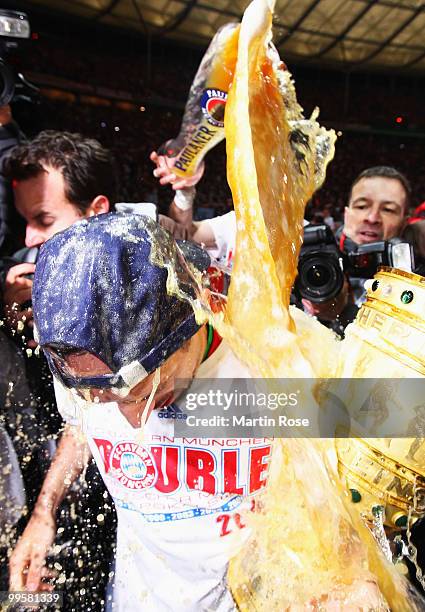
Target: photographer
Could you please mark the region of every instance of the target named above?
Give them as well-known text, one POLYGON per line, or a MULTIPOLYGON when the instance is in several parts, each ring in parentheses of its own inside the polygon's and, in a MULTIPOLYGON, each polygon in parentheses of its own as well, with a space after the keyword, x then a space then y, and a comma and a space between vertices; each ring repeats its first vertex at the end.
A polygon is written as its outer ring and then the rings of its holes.
MULTIPOLYGON (((364 170, 354 181, 351 187, 348 204, 345 208, 344 225, 336 234, 340 250, 346 254, 354 252, 361 246, 401 237, 405 226, 409 207, 411 192, 411 187, 406 177, 394 168, 386 166, 378 166, 364 170)), ((364 299, 364 282, 374 274, 373 270, 361 277, 349 274, 350 282, 356 304, 360 306, 364 299)))
POLYGON ((33 141, 13 149, 5 163, 4 176, 13 186, 15 206, 18 212, 26 221, 25 249, 18 252, 11 258, 2 261, 3 285, 3 300, 6 318, 9 326, 17 328, 19 321, 24 318, 28 325, 31 319, 31 312, 25 306, 31 298, 32 279, 27 277, 35 272, 36 249, 56 233, 63 230, 79 219, 97 214, 108 212, 116 196, 116 178, 111 156, 97 141, 84 138, 80 135, 63 132, 43 131, 33 141), (28 262, 31 248, 33 261, 28 262))
POLYGON ((11 52, 15 56, 18 51, 25 49, 31 38, 31 29, 27 15, 20 11, 11 10, 0 8, 0 258, 9 255, 15 251, 22 243, 20 220, 13 206, 13 198, 10 181, 3 174, 5 162, 11 149, 24 140, 23 136, 17 123, 13 121, 10 103, 35 102, 39 89, 14 68, 14 62, 9 63, 7 59, 11 52))
POLYGON ((406 178, 394 168, 383 166, 366 169, 356 178, 351 188, 348 206, 345 210, 345 226, 337 232, 337 243, 333 237, 331 231, 325 225, 307 228, 304 243, 300 255, 299 275, 296 284, 297 294, 305 298, 312 294, 312 301, 301 300, 305 309, 323 320, 323 314, 316 313, 317 305, 333 292, 337 301, 340 296, 338 286, 343 285, 342 269, 349 282, 349 294, 354 300, 355 305, 349 303, 339 314, 337 325, 344 327, 355 318, 358 307, 363 303, 365 295, 364 284, 366 280, 373 277, 380 265, 411 270, 413 263, 409 242, 414 242, 406 237, 400 238, 405 226, 410 196, 410 186, 406 178))

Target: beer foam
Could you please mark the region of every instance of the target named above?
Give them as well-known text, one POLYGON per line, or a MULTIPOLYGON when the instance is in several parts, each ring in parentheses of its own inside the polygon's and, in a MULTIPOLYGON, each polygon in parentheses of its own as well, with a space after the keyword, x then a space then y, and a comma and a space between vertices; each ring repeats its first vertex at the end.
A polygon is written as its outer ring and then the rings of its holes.
MULTIPOLYGON (((228 100, 225 121, 228 162, 228 180, 232 191, 238 227, 234 267, 227 306, 222 322, 221 332, 240 359, 265 377, 302 377, 333 376, 337 366, 340 346, 332 334, 306 315, 289 309, 290 294, 297 270, 298 253, 302 240, 304 205, 324 179, 326 166, 333 155, 335 135, 318 125, 316 112, 306 121, 296 100, 292 80, 270 44, 272 15, 269 2, 255 0, 248 8, 241 25, 236 72, 228 100), (298 150, 290 145, 291 130, 300 130, 307 144, 298 150)), ((229 585, 240 610, 330 608, 387 609, 407 610, 416 607, 393 567, 382 559, 372 536, 350 505, 345 488, 338 475, 334 440, 281 439, 275 441, 268 488, 257 502, 258 513, 246 518, 252 527, 254 535, 250 545, 230 563, 229 585)), ((315 405, 313 382, 303 400, 315 405)))

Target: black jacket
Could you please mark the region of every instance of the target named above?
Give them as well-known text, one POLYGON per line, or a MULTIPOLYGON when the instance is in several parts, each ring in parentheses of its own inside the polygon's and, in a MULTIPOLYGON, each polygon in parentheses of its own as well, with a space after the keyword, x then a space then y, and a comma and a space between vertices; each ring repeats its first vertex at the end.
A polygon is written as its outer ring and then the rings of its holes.
POLYGON ((0 256, 8 255, 14 252, 19 246, 19 242, 16 235, 15 227, 19 222, 19 218, 14 207, 12 188, 9 182, 4 178, 3 174, 4 162, 9 153, 12 148, 24 140, 24 137, 16 123, 14 121, 0 127, 0 256))

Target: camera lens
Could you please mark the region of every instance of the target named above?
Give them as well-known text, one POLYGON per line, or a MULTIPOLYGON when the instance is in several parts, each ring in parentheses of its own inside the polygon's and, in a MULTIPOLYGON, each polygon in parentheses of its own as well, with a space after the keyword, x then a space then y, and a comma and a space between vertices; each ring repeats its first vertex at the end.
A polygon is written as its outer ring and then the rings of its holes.
POLYGON ((305 275, 306 283, 310 286, 318 289, 327 285, 330 280, 332 275, 332 271, 323 264, 314 264, 309 268, 308 268, 305 275))
POLYGON ((302 297, 316 303, 320 303, 331 299, 340 293, 342 289, 344 280, 343 273, 336 258, 330 256, 325 253, 317 254, 317 253, 300 260, 299 271, 299 275, 296 282, 296 287, 302 297))

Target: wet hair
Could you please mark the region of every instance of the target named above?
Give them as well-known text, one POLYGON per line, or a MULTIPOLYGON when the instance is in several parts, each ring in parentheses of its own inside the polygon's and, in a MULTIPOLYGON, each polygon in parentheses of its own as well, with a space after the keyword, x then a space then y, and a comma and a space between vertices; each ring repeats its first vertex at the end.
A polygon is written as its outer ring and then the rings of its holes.
POLYGON ((411 195, 412 192, 410 183, 406 176, 393 167, 387 166, 375 166, 364 170, 356 177, 351 186, 349 196, 349 202, 351 201, 352 191, 355 185, 361 180, 365 178, 372 178, 379 177, 398 180, 403 187, 406 195, 405 208, 405 213, 407 214, 410 205, 411 195))
POLYGON ((83 215, 97 196, 102 195, 107 197, 112 209, 117 197, 117 174, 114 159, 110 151, 106 149, 96 140, 84 137, 80 134, 75 133, 46 130, 41 132, 31 141, 13 148, 5 162, 3 173, 5 177, 13 181, 19 181, 37 177, 48 165, 61 172, 64 179, 65 196, 83 215))

